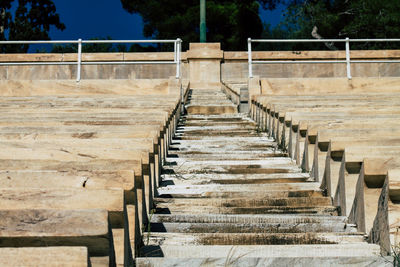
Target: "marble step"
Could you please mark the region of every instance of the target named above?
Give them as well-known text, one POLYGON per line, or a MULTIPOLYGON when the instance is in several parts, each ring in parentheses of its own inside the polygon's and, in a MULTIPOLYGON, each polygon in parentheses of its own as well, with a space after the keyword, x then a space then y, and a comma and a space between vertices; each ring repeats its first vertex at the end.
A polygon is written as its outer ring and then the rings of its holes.
POLYGON ((256 129, 256 126, 249 124, 239 124, 233 123, 235 124, 218 125, 210 124, 210 125, 190 126, 186 125, 177 127, 176 131, 179 132, 189 133, 193 131, 227 131, 227 130, 231 131, 248 129, 252 130, 256 129))
POLYGON ((366 241, 363 235, 359 233, 176 233, 145 232, 143 233, 145 245, 154 246, 179 245, 263 245, 293 245, 316 244, 335 244, 362 243, 366 241))
POLYGON ((254 159, 242 160, 239 162, 235 160, 211 160, 207 161, 201 160, 202 161, 194 160, 190 160, 183 158, 176 158, 171 160, 167 159, 170 164, 168 164, 163 168, 167 169, 170 167, 185 165, 185 168, 200 166, 200 168, 206 166, 217 166, 215 167, 224 166, 228 166, 232 167, 239 166, 251 166, 247 168, 261 168, 265 167, 266 168, 269 166, 274 167, 272 166, 291 165, 287 167, 297 167, 292 159, 285 157, 273 157, 266 159, 254 159))
POLYGON ((215 99, 215 98, 228 99, 226 95, 226 94, 221 91, 206 91, 204 92, 200 91, 194 90, 188 94, 191 99, 201 99, 205 98, 206 99, 212 97, 215 99))
POLYGON ((220 123, 234 123, 239 122, 248 121, 249 119, 241 114, 237 113, 238 114, 227 114, 211 115, 205 116, 207 115, 201 115, 189 114, 180 118, 179 122, 199 122, 220 123))
POLYGON ((198 184, 250 184, 285 183, 292 183, 305 182, 311 179, 309 173, 283 173, 261 174, 203 174, 192 175, 194 174, 185 174, 173 175, 163 174, 161 178, 162 178, 161 186, 167 185, 172 183, 176 185, 181 184, 195 185, 198 184))
POLYGON ((190 104, 186 106, 186 110, 188 114, 233 114, 238 112, 236 106, 231 103, 231 104, 227 103, 222 104, 224 105, 213 104, 215 105, 210 104, 206 105, 198 104, 190 104))
POLYGON ((330 221, 317 222, 303 223, 278 222, 272 223, 228 223, 224 222, 220 223, 175 223, 163 222, 155 223, 151 223, 151 232, 165 232, 188 233, 296 233, 319 232, 354 232, 356 228, 343 222, 339 222, 335 220, 330 221))
POLYGON ((183 162, 174 166, 163 166, 163 173, 167 174, 202 173, 236 174, 252 174, 256 173, 260 174, 283 173, 297 173, 302 172, 300 168, 294 164, 290 158, 270 158, 267 160, 244 160, 240 161, 226 160, 204 161, 186 161, 182 160, 183 162))
POLYGON ((163 208, 172 207, 177 208, 181 207, 184 208, 189 206, 195 208, 201 206, 224 207, 243 207, 257 207, 272 206, 283 207, 287 206, 292 207, 306 207, 311 206, 315 207, 332 205, 332 201, 330 197, 303 197, 281 198, 258 198, 252 197, 254 198, 154 198, 154 202, 158 208, 163 208))
POLYGON ((136 267, 176 267, 199 266, 220 266, 241 267, 245 266, 258 267, 279 267, 296 266, 319 267, 323 266, 338 267, 344 266, 351 267, 367 266, 370 267, 393 267, 393 257, 369 256, 351 256, 351 255, 344 257, 331 256, 327 257, 313 257, 313 256, 297 258, 289 255, 286 257, 264 257, 260 256, 259 258, 253 257, 240 257, 238 256, 232 257, 228 255, 227 257, 221 257, 209 258, 205 257, 201 258, 170 258, 172 257, 165 258, 149 257, 136 259, 136 267))
POLYGON ((207 126, 211 125, 216 126, 225 126, 234 124, 234 125, 239 126, 246 125, 244 126, 250 125, 254 127, 254 128, 258 127, 256 123, 250 120, 232 121, 220 121, 200 120, 188 120, 182 119, 178 125, 179 126, 189 127, 194 126, 207 126))
POLYGON ((242 258, 255 258, 260 257, 271 258, 282 257, 282 255, 287 255, 290 257, 303 258, 316 257, 314 258, 335 257, 363 257, 380 256, 380 249, 379 245, 364 243, 357 243, 355 244, 334 244, 282 245, 270 245, 266 246, 260 245, 215 245, 211 246, 203 245, 190 245, 182 246, 178 245, 154 246, 146 246, 141 249, 141 255, 148 257, 158 257, 162 256, 166 258, 178 258, 182 259, 207 257, 208 258, 242 258))
POLYGON ((246 129, 236 128, 238 129, 217 130, 219 129, 211 130, 207 131, 203 130, 181 131, 178 130, 175 134, 175 137, 189 136, 194 136, 198 137, 195 139, 199 139, 203 136, 207 136, 209 137, 214 136, 237 137, 241 136, 242 137, 249 137, 262 136, 262 133, 256 129, 246 129))
POLYGON ((331 223, 340 225, 347 222, 347 217, 343 216, 333 216, 310 214, 305 215, 297 214, 270 214, 248 215, 207 214, 154 214, 151 218, 151 223, 195 223, 199 224, 204 223, 214 223, 221 224, 225 223, 230 224, 298 224, 327 224, 331 223))
POLYGON ((202 105, 200 106, 207 105, 233 105, 233 102, 228 99, 225 97, 214 96, 210 96, 204 95, 206 96, 196 97, 191 97, 189 100, 187 105, 202 105))
POLYGON ((322 191, 320 191, 318 183, 288 183, 266 184, 246 184, 242 185, 230 184, 217 185, 219 184, 197 185, 170 185, 163 187, 157 189, 158 196, 163 197, 231 197, 248 197, 250 192, 253 197, 265 197, 269 198, 274 197, 292 197, 309 196, 322 195, 322 191))
POLYGON ((288 155, 286 152, 274 151, 274 149, 256 150, 243 150, 247 148, 239 151, 235 150, 226 150, 222 148, 213 148, 212 151, 208 149, 199 148, 199 150, 172 150, 168 151, 168 158, 166 158, 166 165, 174 162, 177 158, 189 161, 194 160, 198 161, 217 160, 236 160, 234 161, 243 160, 253 160, 263 158, 283 157, 287 157, 288 155))
POLYGON ((243 144, 231 142, 227 143, 209 143, 205 140, 201 140, 205 143, 201 144, 200 142, 190 144, 177 142, 173 142, 169 148, 170 152, 179 151, 184 151, 196 153, 196 152, 219 153, 232 153, 239 154, 245 152, 250 152, 263 150, 270 153, 280 152, 274 143, 251 143, 243 144))
MULTIPOLYGON (((183 192, 179 191, 169 192, 162 191, 158 191, 159 197, 192 197, 205 198, 220 197, 218 198, 235 197, 240 198, 249 196, 249 191, 226 191, 222 192, 218 191, 206 191, 208 192, 201 191, 183 192)), ((272 197, 298 197, 307 196, 305 197, 312 196, 323 196, 322 191, 314 190, 304 190, 286 191, 278 190, 274 191, 264 192, 261 190, 259 191, 255 191, 251 193, 252 196, 257 197, 271 198, 272 197)))
POLYGON ((182 214, 186 213, 199 214, 206 214, 210 213, 217 214, 315 214, 334 215, 338 215, 337 207, 331 206, 317 206, 319 207, 309 206, 300 207, 294 206, 295 207, 287 206, 284 207, 280 206, 269 206, 247 207, 223 207, 205 206, 187 207, 168 205, 169 206, 158 205, 155 209, 155 213, 164 214, 182 214))
POLYGON ((202 140, 206 142, 207 140, 211 139, 215 139, 226 140, 232 138, 252 139, 253 138, 264 138, 268 137, 268 134, 264 132, 253 131, 249 132, 250 131, 243 131, 245 132, 237 133, 233 133, 227 132, 219 133, 215 135, 206 135, 202 133, 198 134, 193 134, 189 135, 181 134, 178 133, 174 138, 176 140, 202 140))
POLYGON ((239 137, 223 137, 219 136, 211 137, 202 136, 204 137, 199 137, 199 139, 183 140, 173 139, 172 145, 178 145, 178 144, 182 145, 201 144, 205 144, 204 140, 205 140, 210 144, 224 144, 239 143, 243 145, 252 144, 267 144, 273 147, 276 143, 273 139, 267 136, 242 137, 238 136, 239 137))
POLYGON ((190 89, 190 90, 189 94, 193 96, 196 95, 203 95, 216 94, 220 94, 226 96, 224 92, 223 94, 223 91, 219 89, 190 89))

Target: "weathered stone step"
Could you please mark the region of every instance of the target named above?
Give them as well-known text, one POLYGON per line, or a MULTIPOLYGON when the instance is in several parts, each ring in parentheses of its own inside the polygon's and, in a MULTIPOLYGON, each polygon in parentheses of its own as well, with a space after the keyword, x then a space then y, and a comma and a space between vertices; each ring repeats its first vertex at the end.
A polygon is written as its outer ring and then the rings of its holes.
POLYGON ((179 206, 169 205, 164 207, 163 205, 159 205, 155 208, 155 212, 161 214, 182 214, 186 213, 199 214, 210 214, 208 213, 217 214, 315 214, 334 215, 338 215, 337 207, 331 206, 317 206, 319 207, 309 206, 300 207, 294 206, 295 207, 287 206, 269 206, 247 207, 225 207, 203 206, 189 207, 191 206, 179 206))
POLYGON ((305 215, 297 214, 285 214, 273 215, 269 214, 249 215, 232 215, 210 214, 154 214, 151 218, 151 223, 199 223, 197 224, 206 223, 221 223, 233 224, 231 223, 240 224, 280 224, 278 223, 287 224, 328 224, 330 223, 340 225, 347 222, 347 217, 343 216, 334 216, 310 214, 305 215))
POLYGON ((257 144, 267 144, 271 146, 275 145, 276 147, 276 142, 267 136, 244 137, 227 137, 223 138, 219 136, 213 137, 215 138, 204 136, 196 140, 196 139, 187 140, 183 139, 179 140, 177 139, 173 139, 173 141, 171 145, 184 145, 182 146, 197 144, 205 144, 204 140, 205 142, 206 140, 206 144, 218 144, 220 145, 236 143, 244 146, 246 145, 257 144))
POLYGON ((162 174, 162 181, 166 186, 172 182, 176 185, 181 184, 190 184, 194 185, 199 184, 254 184, 277 183, 291 183, 304 182, 308 181, 310 177, 308 173, 276 173, 272 174, 196 174, 195 176, 192 174, 184 174, 174 175, 162 174))
MULTIPOLYGON (((226 191, 222 192, 216 191, 210 191, 204 192, 200 191, 186 192, 177 191, 171 192, 159 191, 161 197, 174 197, 178 198, 181 197, 192 197, 205 198, 216 197, 220 198, 235 197, 239 198, 244 197, 249 197, 249 191, 226 191)), ((314 196, 322 196, 324 192, 316 190, 305 190, 285 191, 279 190, 264 192, 255 190, 250 194, 255 197, 263 197, 267 198, 276 197, 281 197, 314 196)))
POLYGON ((274 149, 265 149, 264 151, 258 150, 242 150, 238 151, 236 150, 214 149, 212 151, 200 148, 197 150, 189 150, 185 151, 179 150, 170 150, 168 153, 168 157, 166 160, 168 166, 168 162, 174 162, 177 158, 181 158, 188 161, 193 160, 199 161, 216 160, 251 160, 263 158, 284 157, 288 156, 288 154, 284 152, 278 151, 274 151, 274 149))
POLYGON ((179 138, 183 135, 188 136, 186 137, 195 136, 196 138, 197 139, 201 139, 202 136, 210 136, 214 137, 216 136, 235 137, 239 137, 237 136, 246 137, 250 137, 259 136, 261 133, 255 129, 234 129, 230 130, 208 130, 210 131, 196 130, 183 132, 177 131, 175 135, 175 136, 179 138))
POLYGON ((146 246, 142 248, 141 253, 142 256, 151 257, 158 257, 162 256, 168 258, 197 258, 201 257, 214 258, 218 258, 225 257, 226 259, 264 257, 267 258, 282 257, 282 255, 287 255, 291 257, 299 257, 297 258, 310 257, 320 258, 327 257, 360 257, 365 256, 369 257, 374 256, 380 256, 380 249, 379 245, 362 243, 357 243, 355 244, 341 244, 307 245, 270 245, 266 246, 254 245, 224 245, 204 246, 198 245, 174 246, 170 245, 162 246, 146 246))
POLYGON ((222 132, 220 133, 226 132, 224 133, 235 132, 239 133, 242 132, 257 131, 256 126, 244 124, 238 125, 234 124, 228 125, 224 125, 216 126, 212 124, 208 125, 198 126, 181 126, 177 127, 176 132, 177 133, 179 134, 184 133, 190 134, 199 132, 201 133, 208 132, 215 133, 222 132))
POLYGON ((200 90, 192 90, 189 94, 190 97, 196 99, 203 98, 205 97, 206 99, 213 96, 216 97, 220 98, 227 99, 226 94, 220 90, 204 90, 206 91, 200 90))
POLYGON ((198 105, 194 104, 190 104, 186 106, 186 111, 187 109, 188 114, 232 114, 237 113, 237 107, 232 104, 228 104, 220 105, 216 105, 218 104, 213 105, 209 105, 199 104, 198 105))
POLYGON ((190 173, 194 174, 197 173, 205 173, 228 174, 251 174, 255 173, 260 174, 285 173, 299 173, 299 168, 295 166, 288 166, 284 164, 279 164, 267 166, 251 165, 229 165, 202 167, 194 165, 190 166, 190 165, 183 164, 174 167, 172 166, 168 166, 163 168, 163 173, 169 174, 178 173, 176 172, 183 173, 190 173))
POLYGON ((234 124, 235 125, 239 126, 246 125, 253 126, 253 128, 256 128, 257 126, 258 125, 254 122, 249 120, 235 121, 219 121, 201 120, 181 120, 179 124, 177 125, 180 127, 202 126, 207 126, 211 125, 216 126, 225 126, 234 124))
POLYGON ((108 256, 114 259, 114 250, 108 220, 108 213, 104 210, 62 210, 24 209, 22 210, 0 210, 1 219, 0 222, 0 247, 37 247, 56 246, 60 245, 65 246, 87 246, 91 256, 108 256))
MULTIPOLYGON (((200 165, 203 167, 204 165, 211 166, 233 166, 231 167, 239 166, 250 166, 249 168, 253 168, 251 166, 259 166, 258 168, 262 168, 262 166, 271 166, 282 165, 286 164, 287 165, 292 165, 288 167, 296 166, 294 162, 290 158, 286 157, 272 157, 267 159, 253 159, 243 160, 239 162, 235 160, 222 160, 215 161, 211 160, 207 161, 201 160, 200 161, 196 160, 190 160, 183 158, 174 158, 172 159, 168 158, 167 166, 165 166, 166 169, 170 167, 184 165, 186 168, 195 166, 200 165)), ((253 167, 254 169, 258 167, 253 167)))
POLYGON ((158 208, 163 208, 172 207, 177 208, 181 206, 184 207, 191 206, 189 207, 197 208, 200 206, 225 207, 253 207, 274 206, 285 207, 283 206, 298 207, 302 207, 313 206, 315 207, 332 205, 332 201, 330 197, 303 197, 281 198, 267 198, 269 199, 251 197, 253 198, 183 198, 154 198, 154 202, 158 208))
POLYGON ((183 144, 178 142, 174 142, 169 148, 171 152, 178 151, 186 151, 195 153, 200 152, 215 153, 213 152, 220 153, 237 153, 239 154, 243 152, 250 152, 264 150, 264 152, 281 152, 276 149, 276 144, 268 143, 250 143, 246 144, 234 143, 220 143, 222 144, 214 143, 210 143, 209 144, 207 140, 203 140, 204 144, 197 143, 189 144, 183 144))
POLYGON ((149 233, 145 232, 143 235, 149 239, 146 245, 154 246, 177 245, 260 245, 294 245, 317 244, 332 244, 355 243, 360 243, 365 241, 363 235, 359 233, 165 233, 153 232, 149 233))
POLYGON ((180 118, 181 121, 204 121, 204 120, 212 122, 227 122, 232 123, 239 122, 244 120, 248 120, 248 117, 238 113, 236 114, 229 114, 209 115, 196 115, 192 114, 192 115, 189 114, 180 118))
POLYGON ((209 179, 224 180, 224 179, 231 180, 244 180, 257 179, 255 180, 262 179, 268 179, 272 180, 279 179, 290 179, 309 178, 311 174, 307 173, 283 173, 261 174, 256 173, 252 174, 216 174, 204 173, 200 173, 195 176, 188 174, 180 174, 180 178, 175 175, 163 174, 162 178, 167 180, 172 179, 179 179, 188 180, 193 179, 194 181, 203 179, 205 180, 209 179))
POLYGON ((319 188, 319 183, 289 183, 267 184, 258 184, 232 185, 228 184, 220 185, 216 184, 202 185, 170 185, 158 188, 158 195, 165 197, 165 195, 173 197, 244 197, 248 196, 250 191, 253 197, 259 196, 272 197, 291 197, 300 196, 321 195, 322 193, 319 188))
POLYGON ((237 136, 239 137, 223 137, 219 136, 211 137, 203 136, 198 139, 192 139, 188 140, 182 139, 177 139, 173 138, 173 140, 172 144, 179 145, 177 144, 184 145, 189 145, 194 144, 205 143, 216 144, 232 143, 249 144, 259 143, 268 144, 276 144, 273 139, 272 139, 265 135, 262 136, 244 137, 237 136))
POLYGON ((189 94, 193 96, 196 95, 202 95, 207 94, 205 95, 214 94, 220 94, 226 96, 222 91, 221 89, 190 89, 190 90, 189 94))
MULTIPOLYGON (((290 255, 286 257, 263 257, 257 258, 251 257, 229 256, 228 257, 212 258, 194 258, 196 257, 181 259, 183 258, 158 258, 156 257, 136 258, 136 267, 176 267, 199 266, 221 266, 240 267, 244 266, 261 267, 276 267, 299 266, 315 267, 328 266, 340 266, 357 267, 361 266, 376 267, 392 267, 394 259, 391 257, 375 256, 377 257, 367 256, 350 256, 342 257, 331 256, 322 258, 313 256, 297 258, 290 255)), ((286 253, 281 255, 287 255, 286 253)))
MULTIPOLYGON (((267 133, 261 132, 249 133, 249 132, 238 134, 235 133, 231 134, 228 132, 226 132, 225 135, 191 135, 179 134, 175 136, 174 137, 175 140, 202 140, 206 142, 207 140, 212 139, 216 139, 225 140, 233 138, 237 139, 241 138, 244 140, 248 139, 249 140, 253 138, 265 138, 269 135, 267 133)), ((238 142, 240 141, 235 141, 238 142)))
POLYGON ((165 232, 188 233, 296 233, 319 232, 353 232, 356 228, 348 226, 345 222, 331 221, 326 222, 306 223, 287 223, 283 222, 267 223, 229 223, 225 222, 219 223, 215 222, 209 223, 170 223, 166 222, 158 223, 151 223, 151 232, 165 232))
POLYGON ((90 266, 87 247, 79 247, 77 246, 73 247, 61 246, 59 247, 36 247, 0 248, 0 266, 6 267, 21 266, 29 267, 40 266, 64 266, 85 267, 90 266))
POLYGON ((189 102, 188 106, 197 105, 202 106, 217 105, 215 106, 229 105, 233 105, 232 101, 229 100, 223 97, 203 96, 201 97, 191 98, 189 102))
POLYGON ((218 125, 212 124, 208 125, 192 126, 188 126, 186 125, 177 127, 177 132, 182 132, 189 133, 193 131, 224 131, 229 130, 231 131, 249 129, 253 130, 257 127, 251 124, 237 124, 235 123, 233 124, 218 125))
POLYGON ((124 208, 124 194, 122 189, 95 190, 83 189, 58 189, 24 188, 18 188, 14 189, 11 188, 7 189, 0 189, 0 210, 14 210, 29 209, 33 210, 50 209, 60 210, 67 209, 104 209, 108 211, 110 216, 110 221, 113 227, 122 227, 124 224, 123 214, 124 208))
POLYGON ((182 163, 175 166, 164 166, 163 170, 165 174, 174 173, 205 173, 246 174, 261 173, 265 174, 278 173, 286 173, 301 172, 300 168, 294 164, 290 158, 271 158, 267 160, 253 160, 233 161, 229 160, 221 161, 223 160, 215 161, 187 161, 182 163))

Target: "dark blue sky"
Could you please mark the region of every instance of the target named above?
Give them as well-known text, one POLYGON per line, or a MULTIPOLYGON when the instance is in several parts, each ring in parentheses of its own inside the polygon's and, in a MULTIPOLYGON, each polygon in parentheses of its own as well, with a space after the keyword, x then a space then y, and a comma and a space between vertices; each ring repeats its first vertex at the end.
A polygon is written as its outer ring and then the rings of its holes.
POLYGON ((65 31, 60 31, 53 28, 50 32, 50 37, 54 40, 63 40, 88 39, 96 37, 110 37, 113 39, 144 39, 142 32, 143 23, 141 17, 135 14, 130 14, 123 9, 120 0, 114 0, 52 0, 55 4, 61 20, 66 26, 65 31))
MULTIPOLYGON (((52 28, 50 32, 51 39, 56 40, 75 40, 80 38, 84 39, 88 39, 96 37, 110 37, 113 39, 145 39, 142 33, 143 23, 141 17, 136 14, 130 14, 123 9, 120 0, 115 0, 53 0, 62 21, 67 27, 63 32, 52 28)), ((260 13, 264 21, 274 26, 279 22, 282 17, 283 6, 279 6, 276 11, 269 11, 261 10, 260 13)))

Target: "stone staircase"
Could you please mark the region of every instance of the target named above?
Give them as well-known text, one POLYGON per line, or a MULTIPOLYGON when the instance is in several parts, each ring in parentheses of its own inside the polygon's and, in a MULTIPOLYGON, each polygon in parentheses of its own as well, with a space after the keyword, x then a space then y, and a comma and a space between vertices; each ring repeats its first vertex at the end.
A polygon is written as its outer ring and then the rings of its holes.
POLYGON ((139 256, 136 260, 136 266, 353 266, 393 266, 390 262, 380 255, 380 249, 378 245, 366 243, 364 233, 357 232, 355 225, 348 224, 345 216, 338 216, 338 208, 333 206, 331 198, 324 195, 319 188, 319 183, 312 181, 308 173, 304 173, 286 154, 277 148, 277 143, 259 130, 256 124, 245 115, 236 112, 236 107, 218 90, 192 90, 189 95, 189 102, 186 107, 187 115, 181 117, 163 168, 162 180, 154 198, 154 207, 145 225, 142 237, 143 241, 139 256))

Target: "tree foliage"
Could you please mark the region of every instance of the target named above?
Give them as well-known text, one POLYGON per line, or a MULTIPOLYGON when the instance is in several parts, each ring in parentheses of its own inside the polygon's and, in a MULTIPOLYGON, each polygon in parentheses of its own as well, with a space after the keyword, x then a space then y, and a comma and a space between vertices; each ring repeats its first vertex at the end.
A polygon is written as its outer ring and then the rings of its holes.
MULTIPOLYGON (((91 43, 87 44, 82 44, 82 52, 86 53, 107 52, 152 52, 156 51, 156 47, 152 46, 144 46, 137 44, 127 45, 129 44, 124 44, 102 43, 91 43)), ((60 45, 53 45, 51 52, 54 53, 77 53, 78 49, 78 44, 62 44, 60 45)), ((101 37, 90 38, 89 40, 113 40, 109 36, 105 38, 101 37)))
MULTIPOLYGON (((256 38, 260 37, 263 31, 263 27, 262 22, 259 16, 259 10, 260 6, 269 9, 273 9, 280 0, 218 0, 207 0, 206 12, 207 22, 207 42, 220 42, 224 50, 242 50, 246 48, 246 41, 248 37, 256 38)), ((184 40, 184 48, 186 48, 190 42, 199 42, 199 0, 188 0, 184 1, 176 0, 149 0, 145 1, 137 0, 121 0, 124 9, 131 13, 137 13, 142 16, 144 23, 144 27, 143 32, 144 36, 159 39, 174 39, 178 37, 184 40)))
MULTIPOLYGON (((65 30, 65 25, 60 20, 59 16, 56 12, 56 8, 52 0, 0 0, 0 40, 50 40, 48 33, 51 26, 53 26, 60 30, 65 30), (12 4, 19 4, 13 13, 12 4)), ((5 45, 7 46, 0 46, 1 52, 27 52, 29 45, 5 45)))
MULTIPOLYGON (((338 38, 342 39, 348 37, 353 39, 358 38, 400 38, 400 0, 292 0, 289 4, 286 13, 286 19, 275 30, 285 31, 288 38, 338 38)), ((357 44, 352 44, 352 48, 368 49, 383 48, 390 48, 399 47, 400 43, 361 43, 357 44)), ((343 44, 333 44, 329 49, 343 48, 343 44)), ((324 44, 316 45, 314 44, 312 48, 318 49, 323 48, 324 44)), ((305 45, 301 43, 300 47, 305 45)))

